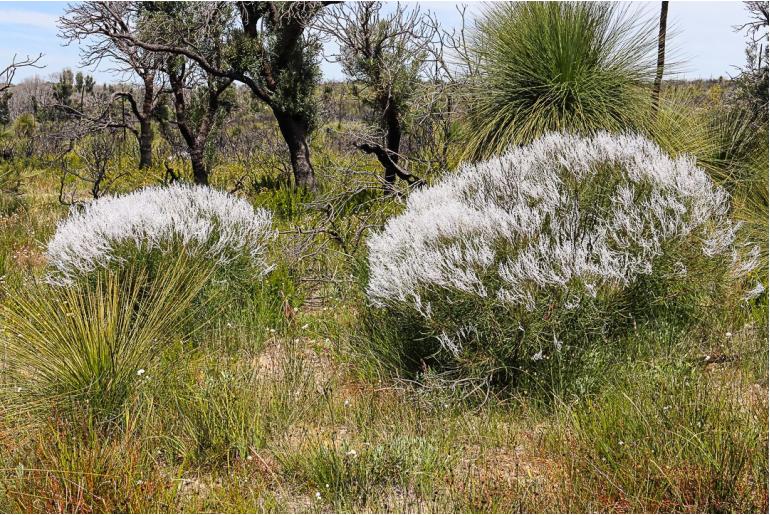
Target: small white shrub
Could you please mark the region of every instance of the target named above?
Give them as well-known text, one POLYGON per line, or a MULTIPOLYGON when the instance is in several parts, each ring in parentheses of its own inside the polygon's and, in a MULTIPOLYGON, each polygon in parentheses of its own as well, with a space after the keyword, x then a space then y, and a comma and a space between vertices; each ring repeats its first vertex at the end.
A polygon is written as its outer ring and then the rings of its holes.
POLYGON ((81 275, 124 259, 117 250, 126 246, 141 252, 168 251, 180 245, 191 254, 200 254, 222 265, 247 255, 253 266, 264 273, 269 268, 264 258, 267 243, 274 235, 271 225, 271 215, 266 209, 254 209, 247 201, 204 186, 174 184, 168 187, 149 187, 123 195, 109 196, 93 201, 80 210, 73 210, 68 218, 61 221, 47 248, 47 257, 54 270, 53 280, 67 282, 81 275))
MULTIPOLYGON (((523 332, 536 323, 541 326, 538 342, 555 339, 560 328, 546 326, 551 313, 579 310, 584 302, 625 289, 644 276, 668 275, 688 282, 696 276, 677 255, 692 255, 694 245, 701 260, 719 261, 733 277, 745 274, 759 265, 756 248, 736 243, 737 225, 728 218, 729 198, 689 157, 670 158, 651 142, 640 136, 600 133, 590 138, 553 133, 483 163, 464 165, 432 187, 410 194, 404 214, 390 219, 382 231, 369 239, 369 279, 367 293, 373 304, 423 318, 426 332, 455 358, 463 352, 463 342, 481 341, 480 328, 481 308, 497 309, 519 320, 499 321, 523 332), (475 301, 479 309, 452 314, 453 305, 475 301), (535 311, 545 303, 549 310, 528 321, 526 313, 535 311), (668 257, 670 264, 656 270, 668 257)), ((516 339, 515 335, 501 333, 500 338, 516 339)))

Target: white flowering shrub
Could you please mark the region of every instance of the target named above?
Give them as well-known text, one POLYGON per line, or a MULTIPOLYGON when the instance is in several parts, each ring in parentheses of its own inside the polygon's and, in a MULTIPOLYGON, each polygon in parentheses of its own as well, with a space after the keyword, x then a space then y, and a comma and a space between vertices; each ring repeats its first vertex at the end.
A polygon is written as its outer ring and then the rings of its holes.
POLYGON ((672 159, 641 136, 600 133, 590 138, 553 133, 483 163, 464 165, 432 187, 411 194, 404 213, 389 220, 383 230, 369 239, 369 273, 367 294, 380 318, 376 325, 398 328, 378 352, 403 362, 432 363, 443 368, 486 377, 501 371, 508 375, 528 360, 539 360, 583 341, 607 338, 642 319, 664 315, 685 319, 712 300, 725 296, 724 289, 758 266, 758 248, 737 242, 738 226, 729 219, 729 196, 687 157, 672 159))
POLYGON ((47 248, 47 256, 53 269, 51 279, 56 282, 68 282, 87 275, 96 270, 121 265, 127 262, 162 260, 165 255, 183 252, 209 261, 218 269, 236 268, 241 271, 245 266, 259 274, 265 274, 270 268, 265 260, 266 245, 274 236, 270 212, 263 209, 255 209, 247 201, 204 186, 176 184, 168 187, 149 187, 126 194, 100 198, 73 212, 58 224, 57 229, 47 248))

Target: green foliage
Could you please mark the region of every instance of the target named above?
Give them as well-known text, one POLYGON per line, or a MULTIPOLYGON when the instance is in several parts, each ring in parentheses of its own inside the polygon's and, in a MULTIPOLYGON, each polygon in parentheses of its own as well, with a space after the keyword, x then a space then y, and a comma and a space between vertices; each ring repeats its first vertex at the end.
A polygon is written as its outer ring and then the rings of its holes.
POLYGON ((319 502, 331 502, 336 511, 347 511, 366 504, 369 496, 376 497, 378 490, 385 488, 396 488, 407 490, 422 479, 428 473, 439 467, 446 458, 436 446, 425 438, 405 436, 397 436, 389 440, 356 450, 346 443, 334 442, 330 444, 318 443, 309 446, 306 453, 292 455, 284 462, 284 466, 307 481, 310 487, 318 492, 315 499, 319 502))
POLYGON ((743 229, 748 241, 760 246, 763 263, 767 263, 768 249, 767 235, 768 231, 768 165, 767 126, 756 127, 757 113, 747 110, 739 104, 719 101, 714 105, 704 104, 698 100, 698 91, 690 87, 673 87, 664 92, 659 113, 649 131, 656 142, 670 154, 675 155, 689 154, 695 158, 698 165, 704 168, 715 182, 729 191, 732 196, 733 216, 744 223, 743 229))
POLYGON ((710 313, 737 310, 750 287, 744 275, 757 267, 756 256, 740 258, 741 249, 751 248, 751 242, 728 243, 723 251, 710 252, 708 242, 734 238, 729 234, 711 231, 718 226, 738 227, 723 214, 730 208, 724 191, 715 189, 706 175, 686 161, 668 161, 665 156, 635 147, 627 141, 593 144, 589 150, 573 139, 557 151, 542 142, 562 140, 563 136, 551 136, 517 152, 466 169, 412 198, 404 214, 393 219, 368 243, 370 248, 367 294, 375 306, 367 306, 361 319, 360 352, 370 371, 455 385, 504 387, 519 386, 524 375, 545 372, 544 361, 551 360, 565 370, 548 370, 549 375, 568 387, 568 376, 603 345, 609 354, 641 325, 653 322, 678 333, 695 326, 707 328, 710 313), (549 203, 545 189, 553 186, 560 202, 553 211, 538 211, 549 203), (655 167, 657 175, 638 180, 645 172, 633 171, 629 161, 655 167), (628 151, 606 160, 595 160, 602 148, 628 151), (508 197, 511 183, 529 194, 508 197), (631 191, 627 211, 622 211, 622 191, 631 191), (510 172, 520 162, 527 163, 519 175, 510 172), (687 179, 697 181, 697 190, 685 186, 687 179), (588 156, 587 161, 569 161, 570 156, 588 156), (664 199, 665 207, 655 207, 656 199, 664 199), (613 235, 607 241, 597 233, 613 235), (515 212, 515 220, 504 217, 515 212), (634 260, 635 268, 624 268, 634 260), (529 231, 528 219, 535 219, 529 231), (645 217, 655 211, 655 219, 645 217))
POLYGON ((598 130, 619 131, 644 127, 650 110, 649 92, 645 87, 654 72, 654 25, 648 21, 638 22, 619 4, 596 2, 517 2, 494 5, 483 13, 472 43, 472 56, 478 63, 478 73, 472 77, 468 101, 466 157, 478 159, 502 152, 513 144, 526 144, 550 130, 587 134, 598 130))
POLYGON ((9 103, 12 93, 6 91, 1 93, 0 94, 0 126, 5 126, 11 122, 11 118, 9 108, 9 103))
POLYGON ((23 204, 20 190, 21 180, 21 175, 17 168, 0 163, 0 216, 5 216, 11 214, 19 209, 23 204))
POLYGON ((71 106, 72 102, 72 96, 74 92, 74 83, 73 85, 74 76, 72 70, 66 67, 60 74, 57 82, 53 84, 53 95, 56 102, 64 106, 71 106))
MULTIPOLYGON (((118 250, 127 263, 65 288, 39 283, 47 270, 42 247, 67 209, 57 202, 59 182, 49 141, 56 126, 41 110, 40 125, 30 113, 17 119, 6 135, 14 158, 0 167, 0 511, 7 512, 684 512, 767 512, 767 484, 767 294, 741 305, 734 302, 744 292, 707 285, 724 271, 691 258, 696 246, 683 243, 670 254, 688 260, 689 282, 670 277, 674 263, 660 259, 661 277, 644 277, 622 295, 601 295, 577 318, 550 306, 559 293, 538 304, 527 327, 543 337, 518 342, 517 313, 454 296, 444 315, 472 321, 497 338, 487 355, 461 363, 474 374, 521 351, 509 389, 492 388, 512 378, 504 371, 472 389, 435 363, 442 351, 421 316, 367 307, 365 243, 369 231, 403 209, 403 197, 382 198, 379 186, 352 189, 358 172, 379 170, 343 150, 347 142, 330 130, 312 138, 313 164, 323 182, 316 193, 292 191, 278 173, 286 156, 267 143, 247 162, 223 162, 216 178, 225 190, 246 171, 254 174, 239 193, 274 212, 280 242, 266 251, 274 269, 260 280, 239 260, 218 269, 173 245, 167 254, 118 250), (308 233, 317 227, 335 230, 348 247, 345 251, 326 233, 308 233), (561 350, 557 353, 551 330, 559 326, 561 350), (542 348, 542 360, 529 359, 542 348)), ((768 164, 766 132, 734 98, 730 80, 712 96, 699 84, 663 87, 659 116, 623 127, 641 129, 673 155, 688 153, 732 194, 731 217, 742 222, 742 237, 762 247, 761 266, 749 279, 767 284, 768 164)), ((271 60, 278 45, 270 27, 258 38, 228 39, 222 63, 258 75, 262 57, 271 60)), ((451 158, 438 166, 426 147, 409 150, 410 170, 451 171, 462 150, 453 132, 433 135, 451 158)), ((113 168, 125 176, 116 190, 129 191, 163 176, 162 164, 146 173, 134 173, 131 147, 113 168)), ((336 86, 327 90, 330 101, 340 92, 340 130, 358 126, 349 120, 361 113, 358 99, 336 86)), ((230 123, 227 129, 247 135, 267 130, 263 104, 255 124, 230 123)), ((590 203, 611 180, 601 180, 581 201, 590 203)), ((410 146, 420 146, 419 128, 408 127, 410 146)), ((172 13, 177 5, 147 2, 147 7, 172 13)), ((315 108, 294 102, 288 90, 286 103, 303 112, 315 108)), ((638 105, 649 102, 642 79, 638 105)), ((83 165, 72 151, 70 166, 83 165)), ((565 7, 529 6, 544 11, 565 7)), ((173 152, 158 148, 160 159, 173 152)))
POLYGON ((99 422, 115 422, 142 383, 144 373, 155 365, 158 352, 175 339, 184 337, 185 321, 193 317, 193 302, 210 277, 210 269, 197 266, 181 254, 152 276, 143 268, 131 267, 120 273, 103 271, 90 281, 79 282, 69 287, 42 285, 11 292, 3 308, 4 336, 10 377, 4 386, 6 406, 16 405, 25 410, 34 410, 42 415, 53 413, 75 417, 85 414, 99 422))

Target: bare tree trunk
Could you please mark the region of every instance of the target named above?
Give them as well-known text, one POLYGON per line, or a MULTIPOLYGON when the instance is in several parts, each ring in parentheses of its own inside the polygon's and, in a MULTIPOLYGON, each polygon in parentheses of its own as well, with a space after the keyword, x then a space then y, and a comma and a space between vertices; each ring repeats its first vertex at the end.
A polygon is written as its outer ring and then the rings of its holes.
POLYGON ((665 57, 665 51, 666 29, 667 23, 668 1, 661 1, 660 21, 658 39, 657 67, 655 80, 653 86, 652 96, 653 114, 657 113, 659 105, 659 99, 664 69, 665 57))
MULTIPOLYGON (((398 110, 391 103, 385 110, 383 114, 386 128, 386 148, 393 163, 398 164, 401 138, 402 134, 398 110)), ((386 167, 385 177, 386 189, 395 183, 396 175, 391 168, 386 167)))
POLYGON ((298 118, 277 109, 273 108, 274 115, 278 123, 281 133, 287 144, 289 152, 296 187, 312 190, 315 190, 316 186, 314 172, 310 158, 310 151, 308 141, 309 128, 304 120, 298 118))
POLYGON ((154 75, 144 77, 144 95, 142 105, 142 111, 140 121, 140 135, 139 139, 140 153, 140 157, 139 168, 142 169, 152 167, 152 152, 153 130, 151 121, 154 99, 154 90, 155 86, 154 75))
POLYGON ((153 131, 151 122, 149 118, 144 118, 140 120, 139 145, 140 159, 139 164, 139 168, 142 169, 148 168, 152 166, 152 151, 153 131))
POLYGON ((194 148, 189 151, 191 160, 194 182, 195 184, 202 185, 209 185, 209 175, 202 149, 194 148))

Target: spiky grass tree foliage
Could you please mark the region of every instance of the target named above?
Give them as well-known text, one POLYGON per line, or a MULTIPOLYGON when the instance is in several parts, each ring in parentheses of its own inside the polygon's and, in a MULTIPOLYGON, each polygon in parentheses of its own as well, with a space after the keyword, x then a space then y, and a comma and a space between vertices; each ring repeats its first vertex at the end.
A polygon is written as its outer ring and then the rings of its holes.
POLYGON ((472 78, 469 96, 466 158, 479 159, 505 151, 512 144, 525 144, 551 130, 586 134, 602 129, 615 132, 643 127, 650 112, 650 93, 646 87, 654 77, 656 40, 654 23, 633 17, 620 4, 597 2, 503 2, 489 7, 484 13, 473 37, 470 50, 474 60, 478 62, 478 73, 472 78))
POLYGON ((514 378, 516 370, 528 363, 580 349, 584 344, 617 338, 640 322, 661 317, 685 323, 701 311, 729 299, 739 302, 749 288, 741 278, 758 266, 758 248, 735 241, 738 225, 728 218, 729 198, 690 157, 670 158, 644 137, 601 133, 591 137, 551 134, 485 162, 463 166, 431 188, 412 193, 404 213, 389 220, 383 231, 370 238, 368 297, 373 305, 373 352, 402 370, 426 365, 466 378, 514 378))
POLYGON ((210 268, 183 253, 165 260, 152 276, 143 266, 130 266, 119 272, 101 269, 93 274, 92 281, 79 281, 69 285, 42 284, 10 292, 0 310, 0 335, 4 348, 4 376, 0 387, 3 409, 46 415, 68 416, 71 421, 85 415, 100 423, 114 422, 132 400, 147 377, 161 375, 169 371, 159 369, 159 357, 168 345, 189 334, 189 320, 197 317, 195 299, 211 278, 210 268))
POLYGON ((51 277, 55 281, 71 282, 96 270, 140 261, 153 262, 181 252, 207 260, 216 268, 242 269, 249 266, 261 274, 269 269, 265 259, 266 245, 273 236, 270 213, 263 209, 254 209, 247 201, 208 187, 177 184, 169 187, 149 187, 124 195, 103 197, 70 214, 68 218, 59 223, 55 234, 48 244, 47 255, 54 272, 51 277))

